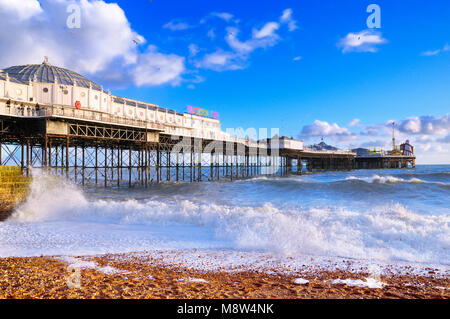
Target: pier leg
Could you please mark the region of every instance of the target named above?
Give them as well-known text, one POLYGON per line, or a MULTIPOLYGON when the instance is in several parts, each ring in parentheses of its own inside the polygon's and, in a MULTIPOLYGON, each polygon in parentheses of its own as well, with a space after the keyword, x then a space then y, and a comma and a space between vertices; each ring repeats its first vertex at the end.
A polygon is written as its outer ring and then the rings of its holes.
POLYGON ((158 144, 157 148, 156 153, 157 151, 157 159, 156 157, 157 162, 156 167, 157 181, 159 184, 160 180, 160 154, 159 147, 160 147, 158 144))
POLYGON ((98 145, 96 145, 95 148, 95 183, 97 186, 98 182, 98 145))
POLYGON ((198 179, 199 183, 201 181, 202 173, 202 153, 201 150, 198 154, 198 179))
POLYGON ((66 168, 66 176, 68 180, 69 178, 69 152, 70 140, 69 136, 67 136, 66 141, 66 166, 65 164, 66 168))
POLYGON ((75 173, 74 171, 75 179, 75 183, 77 183, 77 177, 78 169, 77 171, 78 165, 78 160, 77 162, 78 154, 78 148, 75 144, 75 151, 74 149, 75 153, 74 163, 75 173))
POLYGON ((108 151, 107 146, 105 146, 105 158, 104 165, 105 163, 104 174, 105 176, 104 181, 104 185, 105 189, 107 187, 108 177, 108 162, 107 158, 109 157, 107 157, 108 151))
POLYGON ((193 152, 191 149, 190 156, 190 182, 193 182, 193 152))
POLYGON ((128 177, 129 181, 129 187, 131 187, 132 183, 132 148, 130 145, 129 150, 129 178, 128 177))
POLYGON ((82 184, 84 187, 85 183, 85 147, 83 144, 82 149, 82 184))
POLYGON ((118 145, 117 154, 117 187, 120 187, 121 173, 122 160, 121 153, 120 145, 118 145))

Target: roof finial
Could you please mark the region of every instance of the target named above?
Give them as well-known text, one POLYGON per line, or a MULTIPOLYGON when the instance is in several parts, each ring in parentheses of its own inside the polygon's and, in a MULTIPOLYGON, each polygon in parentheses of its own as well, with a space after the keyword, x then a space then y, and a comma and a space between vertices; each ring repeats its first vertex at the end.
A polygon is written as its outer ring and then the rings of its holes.
POLYGON ((48 60, 48 56, 44 56, 44 59, 43 64, 48 65, 50 64, 48 60))

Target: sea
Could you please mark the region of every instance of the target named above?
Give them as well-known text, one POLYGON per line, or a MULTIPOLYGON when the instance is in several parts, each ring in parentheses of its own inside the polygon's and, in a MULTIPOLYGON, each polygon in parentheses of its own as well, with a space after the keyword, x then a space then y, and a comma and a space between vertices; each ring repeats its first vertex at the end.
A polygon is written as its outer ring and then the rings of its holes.
POLYGON ((0 223, 0 257, 21 256, 80 256, 119 253, 141 253, 183 255, 193 266, 200 255, 209 264, 216 265, 259 262, 262 258, 305 265, 314 260, 349 260, 382 264, 432 265, 447 269, 450 265, 450 165, 418 165, 415 169, 362 170, 317 172, 282 177, 264 176, 232 181, 162 183, 144 187, 125 188, 80 187, 59 177, 33 172, 34 178, 28 198, 9 219, 0 223))

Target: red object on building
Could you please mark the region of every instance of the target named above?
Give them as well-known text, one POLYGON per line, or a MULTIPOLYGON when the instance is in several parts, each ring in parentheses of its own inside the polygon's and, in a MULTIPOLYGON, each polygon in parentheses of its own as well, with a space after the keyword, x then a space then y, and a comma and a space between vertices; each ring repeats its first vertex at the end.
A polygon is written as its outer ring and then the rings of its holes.
POLYGON ((81 105, 80 101, 76 101, 75 104, 76 109, 79 109, 77 110, 81 109, 81 105))

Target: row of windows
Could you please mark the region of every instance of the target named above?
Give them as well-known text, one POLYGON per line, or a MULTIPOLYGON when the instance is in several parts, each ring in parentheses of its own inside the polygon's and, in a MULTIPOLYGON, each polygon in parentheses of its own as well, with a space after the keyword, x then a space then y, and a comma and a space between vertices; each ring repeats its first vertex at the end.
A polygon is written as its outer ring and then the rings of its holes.
MULTIPOLYGON (((50 90, 46 87, 44 87, 43 90, 44 93, 48 93, 49 91, 50 90)), ((64 89, 63 92, 64 95, 68 95, 69 93, 70 92, 66 89, 64 89)), ((80 96, 84 98, 86 95, 86 93, 81 91, 80 96)), ((95 100, 98 100, 100 96, 96 95, 94 97, 95 100)), ((18 92, 17 91, 17 95, 21 95, 21 93, 22 93, 20 89, 16 90, 21 92, 20 93, 18 92)), ((105 103, 107 100, 105 97, 104 99, 105 103)))

